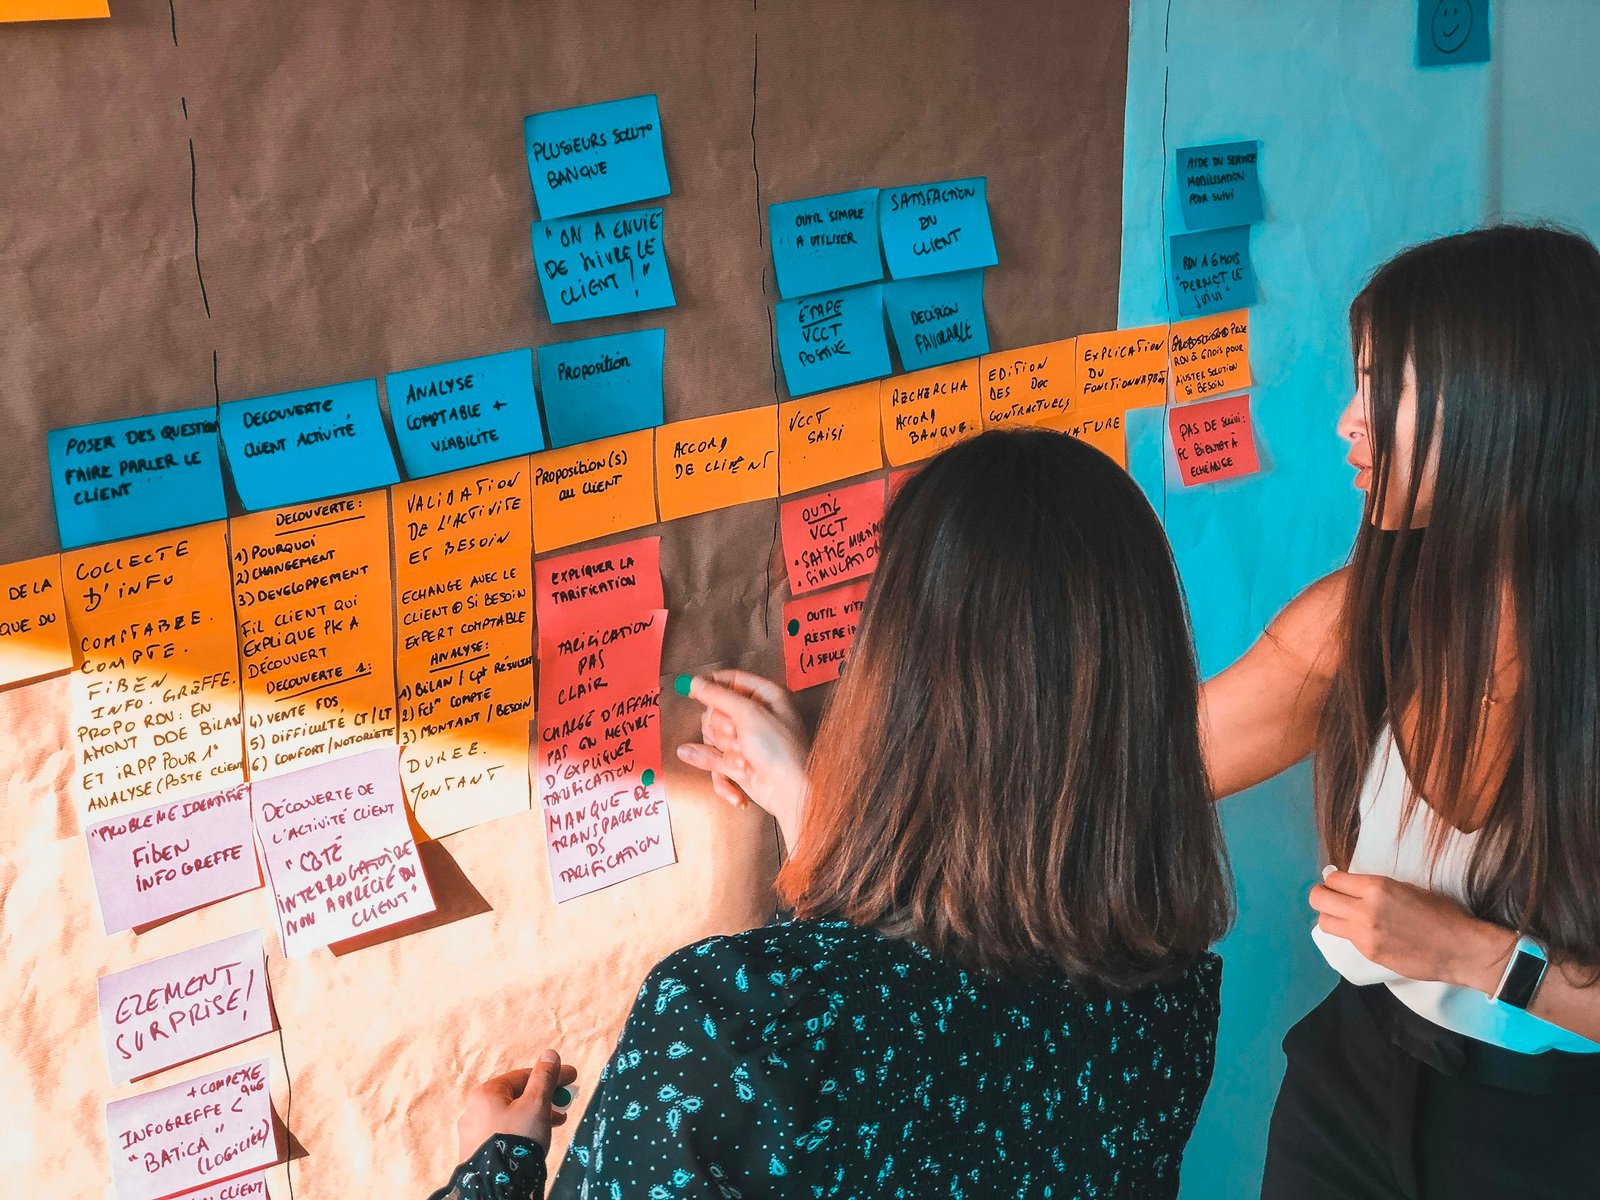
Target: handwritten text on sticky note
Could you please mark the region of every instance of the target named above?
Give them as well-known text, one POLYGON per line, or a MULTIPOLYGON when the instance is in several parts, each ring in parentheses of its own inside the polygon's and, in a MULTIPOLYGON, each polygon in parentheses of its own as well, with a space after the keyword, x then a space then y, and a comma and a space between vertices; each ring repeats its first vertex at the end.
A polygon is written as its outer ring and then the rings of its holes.
POLYGON ((1249 408, 1249 394, 1193 404, 1169 410, 1169 429, 1182 480, 1185 486, 1231 479, 1255 473, 1259 467, 1249 408))
POLYGON ((889 463, 898 466, 930 457, 944 448, 981 432, 978 358, 894 377, 880 385, 884 442, 889 463))
POLYGON ((914 370, 987 354, 990 344, 983 304, 984 271, 980 269, 933 276, 896 280, 884 286, 885 312, 905 369, 914 370))
POLYGON ((531 457, 535 552, 543 552, 652 524, 656 521, 655 478, 653 468, 653 430, 645 430, 546 452, 531 457))
POLYGON ((544 345, 538 348, 538 371, 551 445, 560 448, 654 427, 663 421, 663 384, 664 330, 657 328, 544 345))
POLYGON ((524 132, 530 176, 540 216, 548 220, 668 195, 670 188, 663 151, 662 128, 657 97, 652 94, 545 112, 525 117, 524 132))
POLYGON ((148 924, 253 889, 261 884, 250 826, 248 784, 239 784, 220 791, 113 817, 88 826, 84 834, 106 933, 112 933, 148 924))
POLYGON ((291 957, 434 911, 434 902, 405 816, 395 748, 385 747, 253 783, 252 814, 273 896, 284 955, 291 957))
POLYGON ((769 232, 780 295, 786 299, 873 282, 883 278, 883 264, 878 247, 878 189, 865 189, 769 205, 769 232))
POLYGON ((1259 142, 1249 141, 1178 148, 1175 155, 1180 204, 1186 229, 1191 231, 1250 224, 1262 219, 1263 207, 1258 168, 1259 142))
POLYGON ((410 477, 421 477, 525 454, 545 448, 534 394, 532 350, 523 349, 387 374, 385 386, 402 458, 410 477))
POLYGON ((777 412, 773 405, 663 425, 655 431, 656 474, 661 520, 670 520, 748 502, 774 498, 777 494, 777 412))
POLYGON ((1249 388, 1252 382, 1249 358, 1249 310, 1241 310, 1174 324, 1171 328, 1171 367, 1174 398, 1181 403, 1249 388))
POLYGON ((279 1157, 272 1120, 268 1062, 264 1058, 105 1105, 111 1171, 118 1200, 156 1200, 276 1163, 279 1157))
POLYGON ((886 189, 880 196, 880 224, 884 255, 891 276, 896 279, 994 266, 998 261, 987 202, 986 180, 980 177, 886 189))
POLYGON ((370 379, 222 404, 221 431, 231 474, 244 507, 252 511, 393 484, 399 477, 378 405, 376 381, 370 379))
POLYGON ((778 303, 775 307, 776 338, 787 387, 793 397, 881 377, 891 370, 884 321, 882 285, 873 284, 778 303))
POLYGON ((862 581, 786 602, 783 609, 783 644, 787 682, 790 690, 799 690, 836 680, 843 671, 865 603, 869 581, 862 581))
POLYGON ((68 670, 72 665, 72 654, 64 612, 59 555, 50 555, 0 566, 0 687, 68 670))
POLYGON ((1255 279, 1250 259, 1248 225, 1175 235, 1170 238, 1169 264, 1180 317, 1195 317, 1219 311, 1244 308, 1255 304, 1257 297, 1255 279))
POLYGON ((980 363, 982 412, 985 428, 1017 425, 1059 428, 1081 406, 1076 373, 1076 338, 984 355, 980 363))
POLYGON ((253 930, 100 977, 97 984, 99 1018, 111 1079, 122 1084, 271 1031, 273 1025, 262 939, 258 931, 253 930))
POLYGON ((664 238, 664 213, 660 207, 534 223, 532 230, 533 255, 550 322, 555 324, 672 307, 676 302, 668 271, 664 238))
POLYGON ((799 595, 829 584, 839 583, 871 574, 876 565, 886 500, 884 480, 877 479, 786 502, 782 507, 780 522, 784 554, 792 593, 799 595))

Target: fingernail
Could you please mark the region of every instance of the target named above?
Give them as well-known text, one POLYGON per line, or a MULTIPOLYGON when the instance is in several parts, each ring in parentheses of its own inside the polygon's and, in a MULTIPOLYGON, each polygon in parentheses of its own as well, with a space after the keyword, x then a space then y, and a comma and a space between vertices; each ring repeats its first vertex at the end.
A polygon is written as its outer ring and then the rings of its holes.
POLYGON ((1321 874, 1322 878, 1325 879, 1337 870, 1336 866, 1331 864, 1324 867, 1321 874))
POLYGON ((692 762, 695 751, 694 747, 687 745, 682 745, 677 748, 676 753, 680 760, 687 762, 692 762))
POLYGON ((674 691, 680 696, 686 697, 690 695, 693 679, 692 675, 686 674, 679 674, 674 681, 674 691))
POLYGON ((545 1064, 551 1064, 558 1063, 560 1059, 559 1053, 553 1049, 547 1049, 539 1055, 538 1062, 545 1064))

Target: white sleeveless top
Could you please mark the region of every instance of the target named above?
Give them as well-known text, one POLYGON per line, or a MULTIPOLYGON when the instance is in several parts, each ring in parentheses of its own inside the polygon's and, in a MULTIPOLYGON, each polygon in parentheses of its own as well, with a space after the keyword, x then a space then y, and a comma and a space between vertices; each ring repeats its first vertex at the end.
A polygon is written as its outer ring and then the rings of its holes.
MULTIPOLYGON (((1430 872, 1426 843, 1432 822, 1440 819, 1420 800, 1404 828, 1400 825, 1409 781, 1390 729, 1383 729, 1361 790, 1359 835, 1350 866, 1351 872, 1388 876, 1465 902, 1467 869, 1478 834, 1448 828, 1439 859, 1430 872)), ((1496 1003, 1479 991, 1435 981, 1414 980, 1371 962, 1347 940, 1312 927, 1312 938, 1334 971, 1356 985, 1384 983, 1398 1000, 1427 1020, 1463 1035, 1526 1054, 1557 1050, 1583 1053, 1600 1051, 1600 1045, 1512 1006, 1496 1003)))

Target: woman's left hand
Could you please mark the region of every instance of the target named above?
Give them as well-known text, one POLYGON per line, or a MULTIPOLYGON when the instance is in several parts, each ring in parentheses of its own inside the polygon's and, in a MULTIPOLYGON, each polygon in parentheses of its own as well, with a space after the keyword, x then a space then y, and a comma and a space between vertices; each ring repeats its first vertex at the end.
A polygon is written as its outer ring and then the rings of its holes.
POLYGON ((1318 927, 1332 935, 1345 938, 1370 961, 1412 979, 1444 982, 1492 993, 1516 938, 1513 933, 1473 917, 1453 899, 1388 877, 1331 870, 1310 893, 1310 904, 1319 914, 1318 927))
POLYGON ((482 1144, 496 1134, 512 1134, 528 1138, 548 1152, 552 1129, 566 1122, 566 1112, 551 1107, 556 1087, 570 1085, 576 1078, 576 1069, 569 1065, 563 1066, 556 1050, 545 1050, 532 1068, 513 1070, 489 1079, 470 1090, 458 1126, 460 1161, 468 1161, 482 1144))

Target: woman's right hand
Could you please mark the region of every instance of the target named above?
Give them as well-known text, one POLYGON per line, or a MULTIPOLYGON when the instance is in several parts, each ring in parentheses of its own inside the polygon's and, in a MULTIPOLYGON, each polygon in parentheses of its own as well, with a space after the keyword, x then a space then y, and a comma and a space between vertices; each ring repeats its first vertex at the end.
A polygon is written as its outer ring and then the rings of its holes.
POLYGON ((734 805, 753 801, 776 820, 791 855, 794 850, 807 788, 806 765, 809 749, 805 726, 789 692, 779 684, 760 676, 737 670, 721 670, 691 679, 688 695, 702 704, 702 743, 680 745, 677 753, 682 762, 711 773, 716 792, 734 805))

